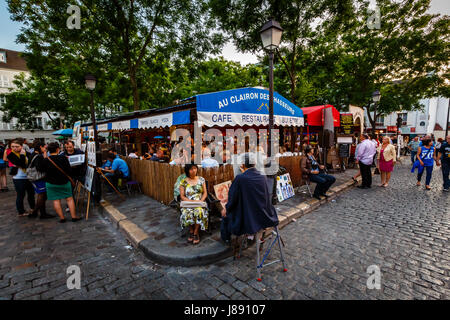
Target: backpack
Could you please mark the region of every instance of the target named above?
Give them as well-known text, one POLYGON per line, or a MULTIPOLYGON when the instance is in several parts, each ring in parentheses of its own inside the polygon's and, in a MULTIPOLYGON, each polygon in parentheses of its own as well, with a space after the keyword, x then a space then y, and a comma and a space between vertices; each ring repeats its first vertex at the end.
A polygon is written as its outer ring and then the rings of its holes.
POLYGON ((45 177, 45 173, 40 173, 42 172, 38 171, 36 167, 32 167, 33 161, 40 155, 35 155, 31 161, 28 168, 26 172, 28 180, 32 182, 40 180, 44 178, 45 177))

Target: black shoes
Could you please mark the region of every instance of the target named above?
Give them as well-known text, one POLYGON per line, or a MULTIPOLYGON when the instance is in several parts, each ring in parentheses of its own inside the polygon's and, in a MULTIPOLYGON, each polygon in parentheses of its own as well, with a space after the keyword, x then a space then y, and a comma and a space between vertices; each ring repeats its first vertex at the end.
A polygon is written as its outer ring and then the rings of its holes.
POLYGON ((363 189, 369 189, 369 187, 363 186, 357 186, 358 188, 363 189))
MULTIPOLYGON (((74 222, 80 221, 82 218, 72 218, 71 221, 74 222)), ((65 223, 66 221, 66 219, 60 219, 59 223, 60 222, 61 223, 65 223)))
POLYGON ((53 215, 50 214, 45 213, 40 215, 40 219, 48 219, 56 217, 57 216, 53 215))
POLYGON ((38 215, 37 212, 35 212, 30 214, 29 213, 28 218, 37 218, 38 215))
POLYGON ((321 197, 318 195, 313 195, 313 197, 319 200, 321 200, 321 197))

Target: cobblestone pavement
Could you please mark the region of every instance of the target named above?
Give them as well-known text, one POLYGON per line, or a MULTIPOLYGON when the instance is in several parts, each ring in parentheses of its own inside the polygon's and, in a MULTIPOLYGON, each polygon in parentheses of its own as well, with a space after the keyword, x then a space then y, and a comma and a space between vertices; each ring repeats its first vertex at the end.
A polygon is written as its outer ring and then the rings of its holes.
MULTIPOLYGON (((162 266, 152 263, 138 251, 128 247, 124 238, 105 217, 95 213, 90 215, 89 221, 61 224, 54 220, 42 221, 16 217, 14 204, 15 192, 0 193, 0 298, 7 299, 239 299, 450 299, 450 241, 450 197, 442 192, 442 178, 440 170, 435 170, 432 182, 433 191, 425 191, 423 187, 415 187, 415 178, 409 171, 409 164, 395 169, 389 189, 374 186, 371 190, 352 189, 338 197, 336 201, 324 205, 280 230, 286 244, 285 251, 289 271, 283 274, 279 263, 263 268, 263 282, 257 282, 254 269, 254 248, 245 251, 242 258, 237 260, 230 258, 212 265, 192 268, 162 266), (69 290, 66 285, 66 268, 74 264, 80 265, 82 273, 81 290, 69 290), (369 265, 377 265, 381 271, 381 289, 368 289, 366 283, 370 275, 366 272, 369 265)), ((379 183, 378 175, 373 182, 379 183)))

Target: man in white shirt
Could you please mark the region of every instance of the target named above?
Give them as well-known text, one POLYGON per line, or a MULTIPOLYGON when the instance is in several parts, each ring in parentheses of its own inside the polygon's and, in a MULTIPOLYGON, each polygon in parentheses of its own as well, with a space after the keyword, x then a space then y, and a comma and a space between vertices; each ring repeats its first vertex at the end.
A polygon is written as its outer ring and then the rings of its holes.
POLYGON ((129 158, 138 159, 139 157, 137 151, 133 149, 132 151, 128 156, 129 158))

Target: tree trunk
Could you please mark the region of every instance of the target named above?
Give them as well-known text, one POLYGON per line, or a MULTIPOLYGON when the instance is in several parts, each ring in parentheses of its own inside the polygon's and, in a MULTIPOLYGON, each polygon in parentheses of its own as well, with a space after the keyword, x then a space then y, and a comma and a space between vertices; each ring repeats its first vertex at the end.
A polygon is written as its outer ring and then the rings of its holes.
POLYGON ((291 102, 294 104, 296 104, 295 93, 295 86, 296 88, 295 78, 294 78, 292 79, 291 80, 291 102))
POLYGON ((374 112, 374 117, 373 119, 370 113, 370 103, 367 107, 366 105, 365 107, 367 111, 367 113, 368 119, 371 125, 372 129, 372 133, 375 133, 375 126, 376 116, 377 116, 374 112))
POLYGON ((130 79, 132 87, 133 95, 133 101, 134 111, 136 111, 140 110, 139 99, 139 94, 137 85, 136 74, 134 70, 131 70, 130 73, 130 79))

